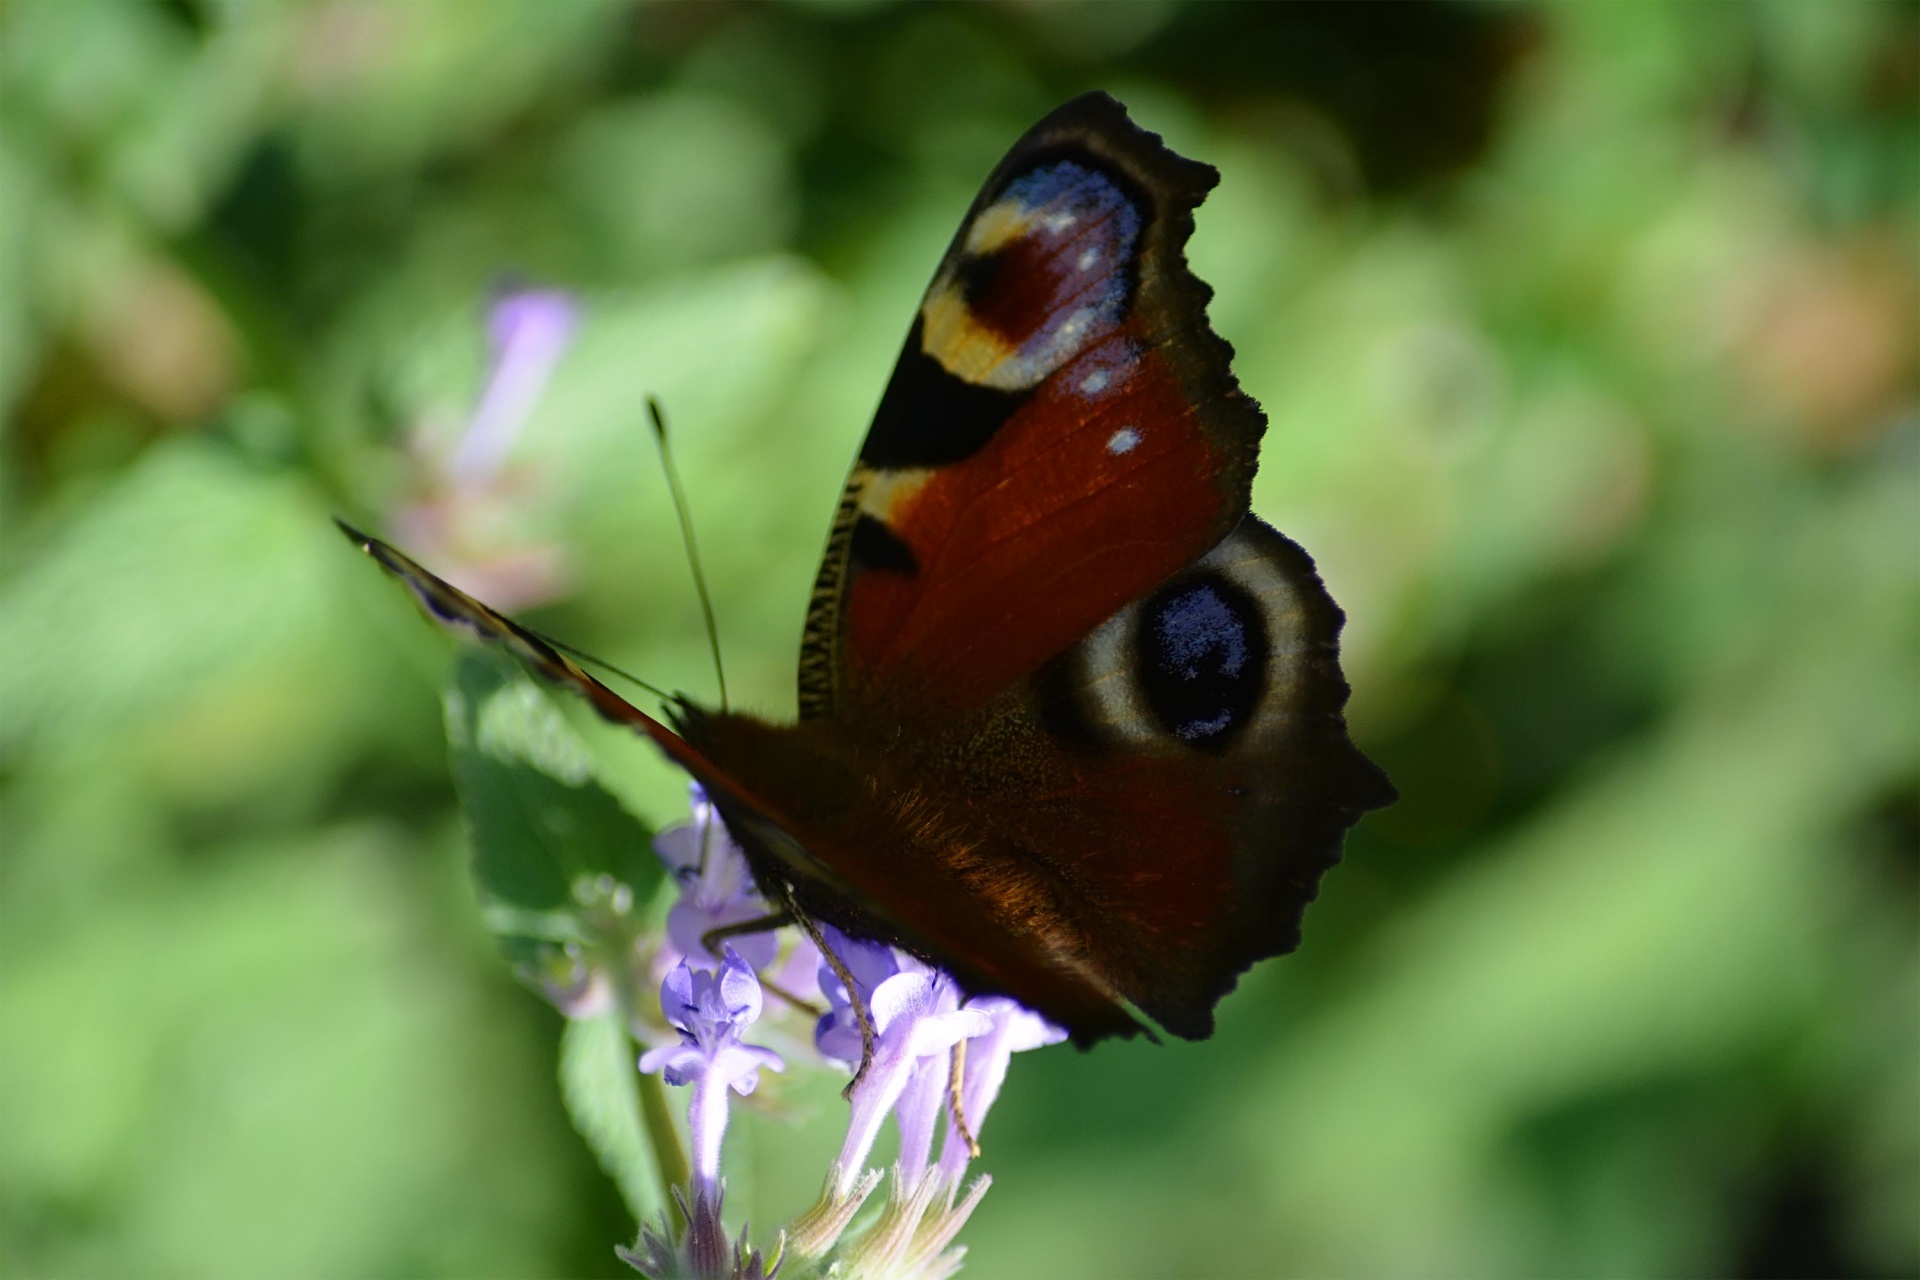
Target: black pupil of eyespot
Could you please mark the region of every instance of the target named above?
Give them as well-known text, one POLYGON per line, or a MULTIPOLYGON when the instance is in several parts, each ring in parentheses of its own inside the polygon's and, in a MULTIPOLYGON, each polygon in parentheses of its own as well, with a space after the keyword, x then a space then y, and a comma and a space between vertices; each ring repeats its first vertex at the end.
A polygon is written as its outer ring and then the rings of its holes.
POLYGON ((1136 641, 1139 663, 1139 682, 1151 714, 1170 735, 1194 747, 1222 749, 1253 717, 1265 687, 1268 649, 1264 617, 1258 603, 1243 589, 1217 573, 1182 579, 1158 592, 1143 606, 1136 641))

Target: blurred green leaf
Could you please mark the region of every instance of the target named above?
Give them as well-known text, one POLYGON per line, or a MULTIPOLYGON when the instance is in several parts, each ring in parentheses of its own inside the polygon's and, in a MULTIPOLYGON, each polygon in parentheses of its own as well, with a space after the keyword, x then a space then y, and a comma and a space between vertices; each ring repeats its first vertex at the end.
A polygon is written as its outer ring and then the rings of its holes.
MULTIPOLYGON (((35 197, 39 194, 37 177, 17 153, 4 130, 0 130, 0 440, 4 440, 13 417, 10 411, 31 370, 31 361, 38 354, 32 304, 33 246, 31 236, 35 197)), ((6 501, 5 489, 0 487, 0 504, 6 501)), ((5 507, 0 505, 0 519, 5 515, 5 507)))
POLYGON ((664 875, 650 848, 651 833, 596 781, 586 748, 536 685, 504 659, 471 650, 462 654, 444 702, 455 779, 473 846, 473 875, 484 900, 526 912, 560 912, 585 897, 594 881, 603 876, 629 888, 636 903, 647 903, 664 875))
POLYGON ((559 1069, 562 1095, 574 1124, 589 1144, 605 1171, 614 1179, 637 1222, 651 1218, 666 1207, 642 1112, 634 1045, 617 1011, 569 1021, 562 1036, 559 1069))
POLYGON ((0 585, 0 745, 38 736, 69 742, 177 717, 198 699, 311 657, 341 634, 329 588, 343 559, 311 494, 298 478, 257 473, 201 439, 176 439, 153 448, 44 536, 17 572, 0 585))
POLYGON ((374 174, 400 171, 479 138, 552 85, 576 75, 619 22, 620 9, 606 0, 570 0, 566 3, 513 0, 477 5, 444 0, 401 5, 290 5, 287 35, 293 60, 285 79, 296 89, 295 133, 311 169, 328 181, 355 182, 374 174))
POLYGON ((553 1216, 567 1212, 569 1154, 563 1129, 546 1125, 521 1100, 552 1094, 548 1049, 500 1018, 505 984, 488 980, 405 891, 394 842, 366 828, 303 833, 279 844, 195 849, 199 873, 94 900, 91 927, 0 949, 0 1131, 0 1232, 5 1234, 4 1270, 26 1274, 311 1276, 531 1274, 549 1264, 553 1216))
POLYGON ((605 248, 604 257, 614 269, 638 274, 775 249, 784 243, 795 215, 788 154, 768 122, 730 98, 680 92, 605 109, 584 117, 561 151, 560 180, 605 248))

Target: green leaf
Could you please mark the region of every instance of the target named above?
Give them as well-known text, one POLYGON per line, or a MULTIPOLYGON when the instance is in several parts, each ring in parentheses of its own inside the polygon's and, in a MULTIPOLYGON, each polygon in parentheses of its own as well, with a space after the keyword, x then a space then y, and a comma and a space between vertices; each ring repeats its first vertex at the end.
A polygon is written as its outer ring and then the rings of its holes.
POLYGON ((658 1214, 666 1206, 642 1115, 634 1047, 616 1011, 593 1018, 568 1021, 560 1049, 559 1075, 563 1098, 572 1122, 586 1140, 606 1172, 614 1179, 637 1222, 658 1214))
POLYGON ((58 523, 0 586, 0 745, 83 744, 154 726, 176 729, 209 701, 275 675, 283 687, 300 663, 337 662, 334 571, 343 560, 309 494, 297 480, 256 473, 202 438, 175 438, 157 445, 58 523))
POLYGON ((664 874, 650 850, 651 832, 595 780, 588 750, 543 693, 531 680, 498 656, 476 651, 463 654, 445 698, 446 723, 456 784, 473 845, 473 875, 482 897, 514 918, 566 910, 603 876, 629 888, 636 904, 649 901, 664 874))

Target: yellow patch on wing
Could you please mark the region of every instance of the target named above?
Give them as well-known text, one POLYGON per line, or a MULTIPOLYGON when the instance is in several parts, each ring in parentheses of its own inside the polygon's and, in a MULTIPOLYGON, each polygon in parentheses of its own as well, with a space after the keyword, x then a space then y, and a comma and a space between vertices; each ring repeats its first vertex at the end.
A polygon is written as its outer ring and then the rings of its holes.
POLYGON ((965 249, 970 255, 983 256, 997 251, 1013 241, 1031 234, 1038 212, 1014 200, 1001 200, 981 211, 969 225, 965 249))
POLYGON ((873 469, 862 466, 856 469, 859 483, 859 511, 893 528, 895 524, 893 517, 906 509, 935 472, 930 468, 873 469))
POLYGON ((922 350, 937 361, 946 372, 971 384, 1006 390, 1021 390, 1029 383, 1030 373, 1017 358, 1017 349, 997 333, 977 322, 956 281, 940 281, 931 289, 922 305, 922 350))
MULTIPOLYGON (((1051 372, 1051 365, 1041 366, 998 333, 977 322, 954 271, 950 268, 934 283, 922 303, 922 350, 939 362, 945 371, 971 384, 1009 392, 1031 388, 1051 372)), ((987 257, 1016 241, 1035 234, 1044 219, 1051 229, 1060 218, 1071 220, 1072 214, 1049 214, 1026 207, 1016 200, 1002 200, 981 211, 969 224, 963 250, 969 257, 987 257)))

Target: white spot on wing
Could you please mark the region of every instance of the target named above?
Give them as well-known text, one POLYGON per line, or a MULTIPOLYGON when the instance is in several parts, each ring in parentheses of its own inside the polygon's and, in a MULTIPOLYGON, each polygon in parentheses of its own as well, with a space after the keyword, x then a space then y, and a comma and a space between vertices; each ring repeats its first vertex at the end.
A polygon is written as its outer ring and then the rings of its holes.
POLYGON ((1081 252, 1076 261, 1077 270, 1084 272, 1092 269, 1100 259, 1100 251, 1098 247, 1088 247, 1081 252))
POLYGON ((1114 432, 1107 442, 1106 448, 1109 453, 1116 456, 1123 455, 1133 450, 1139 444, 1142 437, 1140 431, 1133 427, 1125 427, 1114 432))
POLYGON ((1107 370, 1101 369, 1096 369, 1085 376, 1079 384, 1079 389, 1083 394, 1090 395, 1098 394, 1106 389, 1110 382, 1110 376, 1107 370))

